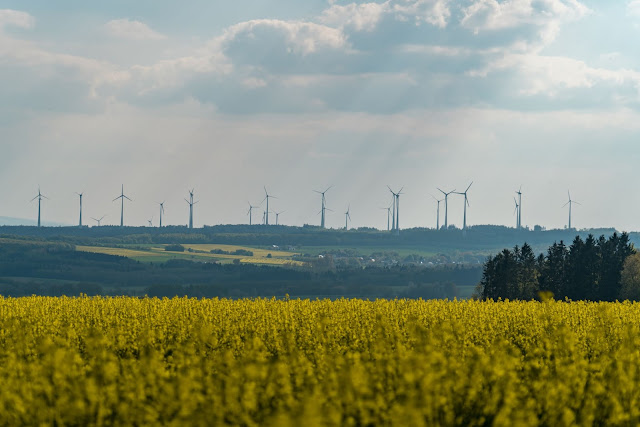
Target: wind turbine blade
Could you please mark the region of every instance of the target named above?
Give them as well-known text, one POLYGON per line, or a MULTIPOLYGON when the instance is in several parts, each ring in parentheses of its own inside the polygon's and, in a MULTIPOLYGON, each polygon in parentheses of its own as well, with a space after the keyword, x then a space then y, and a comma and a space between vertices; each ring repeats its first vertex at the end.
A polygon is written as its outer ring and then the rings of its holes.
POLYGON ((115 201, 121 198, 123 196, 119 196, 114 199, 112 200, 115 201))
POLYGON ((324 192, 325 193, 329 191, 333 186, 334 185, 330 185, 324 192))
POLYGON ((571 202, 577 204, 579 205, 583 205, 581 203, 574 201, 571 202))
POLYGON ((123 197, 129 200, 130 201, 131 201, 133 200, 128 197, 123 195, 123 197))
POLYGON ((473 180, 469 185, 465 191, 465 193, 469 190, 473 183, 473 180))
POLYGON ((569 204, 570 203, 572 203, 572 201, 569 201, 562 206, 563 208, 569 204))
POLYGON ((311 190, 314 192, 319 193, 317 194, 322 194, 322 192, 315 190, 311 190))

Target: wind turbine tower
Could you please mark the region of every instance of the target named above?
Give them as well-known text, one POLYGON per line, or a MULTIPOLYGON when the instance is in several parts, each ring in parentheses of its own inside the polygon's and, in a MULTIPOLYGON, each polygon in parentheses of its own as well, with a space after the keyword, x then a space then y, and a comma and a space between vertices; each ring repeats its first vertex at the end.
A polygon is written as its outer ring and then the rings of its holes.
POLYGON ((164 212, 164 203, 166 202, 162 201, 164 202, 158 203, 159 207, 159 228, 162 228, 162 219, 164 212))
POLYGON ((469 206, 468 198, 467 193, 473 183, 472 181, 464 192, 455 192, 455 194, 464 195, 464 206, 463 227, 463 231, 465 231, 465 233, 467 228, 466 223, 466 218, 467 206, 469 206))
POLYGON ((79 227, 82 227, 82 203, 83 193, 76 193, 79 197, 79 210, 80 208, 79 217, 79 227))
POLYGON ((266 209, 264 212, 264 221, 263 221, 265 225, 269 225, 269 198, 278 198, 276 197, 268 194, 266 187, 264 187, 265 195, 265 199, 263 199, 263 203, 266 199, 266 209))
POLYGON ((285 212, 286 211, 282 211, 278 212, 272 212, 275 213, 276 217, 276 222, 275 224, 276 226, 279 225, 279 215, 285 212))
POLYGON ((396 222, 396 198, 397 194, 393 192, 389 186, 387 186, 392 194, 392 230, 395 230, 396 222))
POLYGON ((444 199, 439 200, 437 199, 432 195, 431 196, 437 203, 437 225, 436 230, 439 230, 440 228, 439 216, 440 212, 440 204, 444 199))
POLYGON ((516 215, 516 229, 519 229, 519 216, 515 214, 517 214, 518 213, 519 205, 517 201, 514 196, 515 209, 514 210, 514 215, 516 215))
POLYGON ((250 221, 249 225, 252 225, 252 210, 258 207, 259 206, 252 206, 249 201, 248 203, 249 207, 247 214, 249 217, 250 221))
POLYGON ((121 199, 121 219, 120 226, 123 227, 124 225, 123 217, 124 207, 124 200, 125 198, 130 201, 132 201, 130 198, 125 195, 124 196, 123 186, 122 184, 121 195, 112 200, 115 201, 119 199, 121 199))
POLYGON ((330 189, 333 187, 331 186, 326 189, 326 190, 322 192, 323 191, 312 190, 315 192, 319 194, 321 194, 321 203, 322 201, 321 208, 321 228, 325 228, 325 220, 326 202, 325 193, 330 189))
POLYGON ((194 189, 193 189, 189 191, 190 198, 188 201, 185 197, 185 200, 189 205, 190 210, 189 215, 189 229, 193 229, 193 206, 199 202, 194 202, 194 189))
POLYGON ((572 221, 572 206, 574 203, 579 205, 581 204, 571 199, 569 190, 568 192, 568 202, 563 205, 563 207, 569 205, 569 212, 568 225, 568 229, 571 230, 572 228, 571 219, 572 221))
POLYGON ((345 213, 345 230, 348 230, 348 221, 352 220, 351 219, 350 216, 350 206, 349 204, 347 211, 345 213))
POLYGON ((34 197, 31 201, 38 199, 38 216, 37 227, 41 227, 41 202, 43 198, 48 200, 48 197, 44 196, 41 192, 39 186, 38 189, 38 195, 34 197))
POLYGON ((399 196, 404 193, 402 193, 402 188, 396 193, 388 186, 387 186, 389 190, 392 194, 393 204, 393 230, 397 233, 399 233, 399 196))
POLYGON ((387 231, 390 231, 390 222, 391 208, 391 204, 390 206, 385 208, 381 208, 379 209, 383 209, 387 211, 387 231))
POLYGON ((517 206, 518 204, 517 222, 518 226, 516 227, 520 230, 522 226, 521 221, 521 211, 522 203, 521 204, 522 191, 521 193, 522 184, 517 192, 516 190, 516 194, 518 195, 518 201, 517 206))
POLYGON ((100 219, 97 219, 92 217, 91 219, 92 219, 97 222, 97 225, 98 227, 101 226, 101 222, 105 217, 107 215, 103 215, 100 219))
POLYGON ((444 194, 445 198, 444 197, 445 205, 445 221, 444 226, 445 230, 448 229, 448 196, 456 191, 455 190, 455 189, 449 192, 445 192, 439 188, 437 188, 438 190, 444 194))

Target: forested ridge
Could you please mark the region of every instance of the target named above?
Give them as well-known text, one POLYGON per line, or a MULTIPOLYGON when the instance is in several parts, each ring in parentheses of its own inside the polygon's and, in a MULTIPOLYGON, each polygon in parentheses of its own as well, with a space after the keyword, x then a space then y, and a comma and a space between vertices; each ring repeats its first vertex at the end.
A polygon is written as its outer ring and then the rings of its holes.
POLYGON ((513 250, 506 249, 494 256, 489 257, 483 268, 483 276, 478 288, 478 296, 487 299, 523 299, 528 300, 537 298, 540 292, 549 292, 557 299, 611 301, 626 297, 622 295, 625 266, 629 257, 636 254, 634 246, 630 243, 628 233, 619 234, 615 233, 607 239, 603 235, 596 239, 592 234, 584 240, 578 235, 568 247, 561 241, 550 246, 545 254, 536 255, 528 243, 514 247, 513 250))

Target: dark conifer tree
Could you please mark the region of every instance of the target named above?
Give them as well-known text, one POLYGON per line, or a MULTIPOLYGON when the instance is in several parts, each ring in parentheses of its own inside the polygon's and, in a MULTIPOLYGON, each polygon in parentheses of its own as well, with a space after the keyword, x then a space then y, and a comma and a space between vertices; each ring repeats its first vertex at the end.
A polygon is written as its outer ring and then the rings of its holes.
POLYGON ((556 299, 563 299, 567 296, 568 288, 568 250, 563 241, 559 243, 554 243, 548 250, 547 255, 544 259, 540 268, 540 289, 544 291, 549 291, 553 293, 556 299))

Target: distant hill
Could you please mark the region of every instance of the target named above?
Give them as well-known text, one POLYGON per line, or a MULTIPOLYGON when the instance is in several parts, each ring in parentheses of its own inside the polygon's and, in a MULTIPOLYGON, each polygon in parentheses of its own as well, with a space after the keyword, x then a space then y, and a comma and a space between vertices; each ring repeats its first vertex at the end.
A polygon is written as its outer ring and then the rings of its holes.
MULTIPOLYGON (((0 216, 0 226, 36 226, 38 221, 30 219, 8 217, 0 216)), ((44 221, 42 225, 49 227, 54 227, 67 226, 70 224, 66 224, 51 222, 44 221)))
MULTIPOLYGON (((578 234, 584 239, 589 234, 610 236, 616 229, 604 228, 584 230, 545 230, 541 228, 516 230, 505 226, 481 225, 470 227, 466 233, 458 229, 438 230, 419 228, 401 230, 398 236, 393 232, 365 229, 348 230, 324 229, 314 226, 292 227, 288 226, 242 225, 219 225, 189 230, 185 226, 151 227, 123 227, 111 226, 93 227, 61 226, 37 228, 32 226, 0 226, 0 235, 29 236, 41 239, 53 239, 79 245, 124 244, 208 243, 239 245, 256 245, 288 247, 310 246, 325 247, 389 249, 414 248, 436 252, 456 252, 491 253, 527 242, 537 252, 545 251, 554 242, 562 241, 569 245, 578 234)), ((634 232, 629 235, 632 242, 640 247, 640 233, 634 232)))

